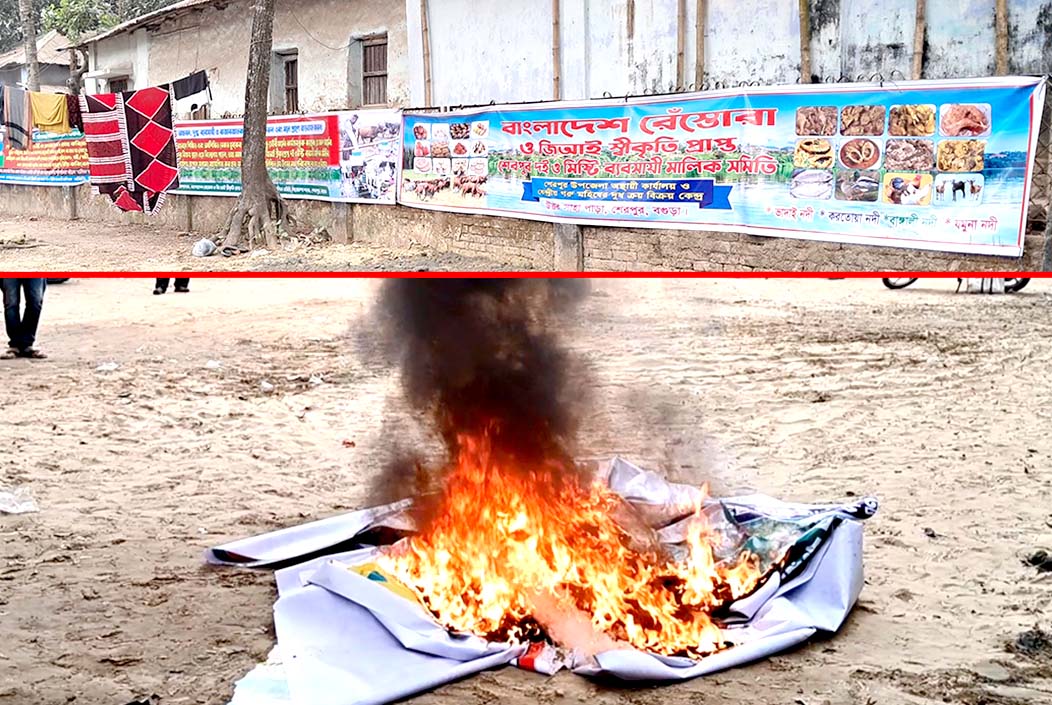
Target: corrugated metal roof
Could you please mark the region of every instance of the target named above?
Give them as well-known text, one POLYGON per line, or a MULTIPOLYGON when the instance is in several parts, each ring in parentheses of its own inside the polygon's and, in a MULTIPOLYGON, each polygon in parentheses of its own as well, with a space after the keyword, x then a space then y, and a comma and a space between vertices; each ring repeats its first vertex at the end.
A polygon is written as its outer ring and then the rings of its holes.
MULTIPOLYGON (((53 30, 38 36, 37 41, 38 60, 40 64, 47 64, 69 66, 69 57, 65 50, 71 44, 67 38, 53 30)), ((5 69, 26 64, 25 59, 24 47, 20 45, 0 55, 0 69, 5 69)))
POLYGON ((133 31, 158 22, 169 16, 173 16, 197 7, 218 4, 226 4, 230 0, 182 0, 168 6, 132 19, 118 25, 112 28, 83 39, 76 46, 82 46, 117 35, 133 31))

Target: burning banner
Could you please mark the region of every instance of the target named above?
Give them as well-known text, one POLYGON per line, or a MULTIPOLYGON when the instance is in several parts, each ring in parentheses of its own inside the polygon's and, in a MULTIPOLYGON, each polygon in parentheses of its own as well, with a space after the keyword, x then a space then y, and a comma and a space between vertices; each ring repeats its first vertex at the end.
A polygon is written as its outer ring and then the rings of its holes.
MULTIPOLYGON (((399 556, 411 555, 414 537, 412 508, 407 501, 364 510, 210 549, 206 559, 215 564, 259 567, 296 563, 276 572, 279 594, 274 613, 284 680, 290 705, 371 705, 394 701, 486 669, 510 664, 549 675, 564 668, 585 676, 607 675, 624 680, 677 681, 701 676, 757 660, 801 643, 818 632, 836 632, 854 606, 862 586, 862 522, 877 511, 876 501, 868 498, 842 505, 793 505, 759 495, 720 500, 705 498, 696 487, 672 484, 619 458, 601 465, 595 475, 596 483, 613 493, 656 537, 668 556, 683 556, 690 567, 699 525, 707 528, 714 565, 755 567, 761 573, 748 592, 696 611, 685 608, 682 597, 651 623, 642 605, 627 612, 621 620, 636 625, 646 642, 622 626, 604 633, 594 628, 596 618, 552 599, 535 598, 532 614, 517 618, 512 608, 498 622, 520 630, 516 637, 485 636, 477 620, 461 631, 449 629, 445 610, 454 600, 437 601, 413 582, 399 556), (304 555, 317 555, 338 546, 359 548, 302 562, 304 555), (696 643, 681 641, 687 629, 699 629, 696 643), (369 543, 398 539, 394 544, 369 547, 369 543), (669 633, 654 631, 659 623, 669 633)), ((507 570, 482 580, 478 595, 507 595, 507 570)), ((250 694, 255 677, 239 685, 234 704, 259 704, 250 694)), ((740 589, 741 583, 717 582, 718 591, 740 589)), ((462 612, 480 603, 477 599, 464 599, 462 612)), ((640 591, 647 597, 662 593, 652 588, 640 591)), ((603 579, 624 581, 623 575, 603 579)))
POLYGON ((391 280, 383 290, 378 323, 386 333, 384 352, 400 369, 407 400, 430 421, 447 448, 444 463, 393 465, 380 485, 401 495, 394 503, 218 547, 207 553, 209 562, 245 566, 296 564, 279 572, 275 624, 293 703, 360 705, 389 702, 487 668, 510 663, 549 674, 564 667, 585 675, 605 674, 628 680, 682 680, 750 661, 806 640, 817 631, 836 631, 854 604, 862 585, 861 521, 876 512, 875 499, 841 506, 794 506, 760 496, 714 501, 705 488, 673 484, 619 459, 594 467, 573 461, 577 424, 588 386, 585 371, 559 342, 559 318, 582 301, 588 289, 577 282, 530 280, 391 280))

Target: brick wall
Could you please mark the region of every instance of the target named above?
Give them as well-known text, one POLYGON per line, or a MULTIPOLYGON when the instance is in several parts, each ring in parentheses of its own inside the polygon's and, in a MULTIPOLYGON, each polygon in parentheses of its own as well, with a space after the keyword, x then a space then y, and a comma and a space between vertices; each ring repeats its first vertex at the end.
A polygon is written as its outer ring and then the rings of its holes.
MULTIPOLYGON (((1032 230, 1025 240, 1023 258, 981 256, 698 231, 585 227, 579 228, 584 271, 715 271, 766 270, 819 271, 1039 271, 1045 269, 1046 241, 1043 230, 1032 230)), ((565 229, 560 235, 560 248, 555 248, 555 227, 550 223, 507 218, 455 214, 396 206, 330 204, 316 201, 292 201, 292 210, 301 228, 324 227, 337 242, 353 241, 388 247, 406 247, 415 243, 435 251, 485 257, 517 267, 548 270, 576 268, 577 257, 567 254, 565 229)), ((148 223, 177 232, 190 230, 212 236, 223 228, 234 202, 231 198, 173 196, 156 219, 118 212, 84 186, 74 189, 0 185, 0 216, 70 217, 70 199, 74 199, 79 218, 100 223, 148 223)), ((1035 188, 1035 195, 1049 193, 1035 188)))
MULTIPOLYGON (((1025 237, 1023 258, 981 256, 888 247, 879 247, 699 231, 582 227, 581 234, 585 271, 728 271, 751 270, 839 271, 1042 271, 1045 254, 1045 235, 1039 230, 1025 237)), ((362 206, 354 208, 354 241, 400 248, 415 243, 435 250, 485 256, 515 265, 544 269, 573 267, 554 265, 554 229, 551 224, 519 219, 453 214, 395 206, 362 206)))
MULTIPOLYGON (((878 247, 698 231, 582 227, 583 259, 585 271, 736 271, 740 270, 859 271, 922 270, 941 271, 1037 271, 1043 268, 1045 241, 1043 232, 1034 232, 1025 239, 1023 258, 979 256, 898 248, 878 247)), ((416 243, 437 251, 486 256, 516 266, 551 269, 554 257, 552 224, 518 219, 454 214, 395 206, 362 206, 354 208, 354 241, 399 248, 416 243)))
POLYGON ((483 256, 516 266, 547 269, 553 266, 553 224, 516 219, 466 215, 416 209, 399 206, 369 206, 355 206, 353 229, 354 241, 390 247, 405 247, 415 243, 440 252, 450 252, 471 256, 483 256))
MULTIPOLYGON (((136 213, 124 213, 115 208, 108 199, 95 195, 89 186, 67 187, 47 187, 0 184, 0 216, 77 219, 104 224, 145 224, 178 232, 192 231, 209 237, 226 228, 236 198, 226 197, 168 195, 166 203, 156 215, 149 217, 136 213)), ((334 240, 346 242, 348 238, 344 230, 349 223, 349 209, 346 205, 315 201, 298 200, 289 202, 290 212, 298 222, 309 228, 323 227, 332 235, 334 240)))
POLYGON ((1042 269, 1045 239, 1042 232, 1026 237, 1023 258, 990 257, 887 247, 879 247, 755 236, 733 233, 587 227, 583 229, 585 270, 630 271, 662 270, 695 271, 785 270, 800 271, 1033 271, 1042 269))

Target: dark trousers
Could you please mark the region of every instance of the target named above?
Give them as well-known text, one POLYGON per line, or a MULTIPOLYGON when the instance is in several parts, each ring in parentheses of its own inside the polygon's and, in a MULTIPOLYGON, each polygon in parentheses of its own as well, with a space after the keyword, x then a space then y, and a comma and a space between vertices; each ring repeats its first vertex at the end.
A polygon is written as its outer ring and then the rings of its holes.
MULTIPOLYGON (((189 282, 189 278, 175 278, 175 289, 184 289, 188 288, 189 282)), ((169 278, 157 278, 156 281, 155 287, 163 291, 167 290, 169 283, 169 278)))
POLYGON ((22 351, 33 347, 39 323, 46 284, 46 278, 2 278, 0 282, 3 295, 5 325, 10 347, 22 351), (24 313, 21 312, 21 304, 22 292, 25 297, 25 306, 24 313))

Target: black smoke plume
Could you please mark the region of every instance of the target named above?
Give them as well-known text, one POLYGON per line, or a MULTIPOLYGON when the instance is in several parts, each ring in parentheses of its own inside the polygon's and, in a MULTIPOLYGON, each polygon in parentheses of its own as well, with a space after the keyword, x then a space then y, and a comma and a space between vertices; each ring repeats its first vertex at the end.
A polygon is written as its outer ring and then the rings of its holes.
MULTIPOLYGON (((457 452, 459 435, 488 433, 495 451, 525 467, 544 461, 560 463, 569 472, 573 470, 572 450, 582 405, 586 398, 587 384, 581 368, 559 339, 557 325, 573 312, 588 292, 587 282, 574 280, 504 279, 403 279, 386 281, 381 291, 379 309, 389 359, 398 364, 407 401, 414 409, 427 415, 453 457, 457 452)), ((410 471, 404 463, 391 466, 387 482, 405 486, 410 471)))

